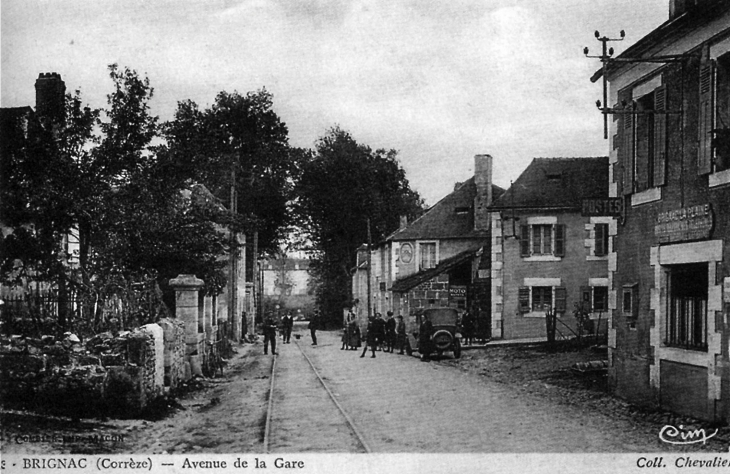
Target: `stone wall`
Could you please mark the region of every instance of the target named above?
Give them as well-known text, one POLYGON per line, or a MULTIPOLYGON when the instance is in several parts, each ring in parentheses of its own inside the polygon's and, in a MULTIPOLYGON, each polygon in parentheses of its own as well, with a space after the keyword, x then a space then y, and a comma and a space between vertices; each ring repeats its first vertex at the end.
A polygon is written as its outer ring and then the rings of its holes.
MULTIPOLYGON (((178 388, 179 384, 187 378, 185 366, 185 352, 186 348, 184 323, 178 320, 166 318, 159 321, 159 326, 162 328, 164 341, 164 351, 163 368, 164 386, 171 390, 178 388)), ((189 367, 187 371, 189 374, 189 367)))
MULTIPOLYGON (((181 372, 184 350, 184 329, 175 321, 163 321, 171 330, 173 336, 168 346, 163 328, 156 324, 150 324, 138 329, 117 334, 101 333, 82 343, 74 334, 59 342, 49 335, 39 339, 16 336, 0 340, 0 401, 5 408, 22 408, 80 418, 100 415, 125 417, 138 416, 156 399, 164 394, 166 372, 177 374, 181 372), (170 347, 170 366, 166 368, 165 347, 170 347)), ((176 374, 172 380, 180 380, 176 374)))

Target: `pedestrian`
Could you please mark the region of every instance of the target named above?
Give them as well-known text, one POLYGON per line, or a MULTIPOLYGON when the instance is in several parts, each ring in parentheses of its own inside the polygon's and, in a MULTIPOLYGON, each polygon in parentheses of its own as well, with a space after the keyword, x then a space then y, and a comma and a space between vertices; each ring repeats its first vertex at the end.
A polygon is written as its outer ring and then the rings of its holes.
POLYGON ((473 343, 474 331, 474 317, 470 314, 471 313, 467 311, 463 314, 461 322, 463 341, 463 345, 469 345, 473 343))
POLYGON ((374 328, 375 334, 375 346, 381 350, 385 351, 385 321, 383 318, 381 313, 376 313, 374 322, 375 324, 374 328))
POLYGON ((419 329, 419 351, 421 354, 421 361, 430 361, 430 354, 432 350, 432 342, 431 338, 434 331, 433 326, 427 315, 423 313, 423 320, 419 329))
POLYGON ((269 313, 266 317, 263 323, 264 345, 264 355, 268 354, 268 347, 270 343, 271 349, 272 355, 276 355, 276 333, 277 325, 272 313, 269 313))
POLYGON ((398 317, 397 315, 396 334, 396 346, 398 347, 400 356, 404 354, 404 350, 406 343, 406 326, 404 322, 403 318, 400 314, 398 317))
POLYGON ((387 350, 388 352, 392 353, 395 345, 396 331, 396 322, 394 318, 394 314, 392 311, 388 311, 387 314, 388 318, 385 322, 385 338, 387 350))
POLYGON ((363 351, 360 357, 364 357, 366 353, 369 345, 372 352, 371 358, 376 358, 375 349, 377 344, 376 325, 376 318, 370 315, 368 322, 366 333, 366 340, 363 351))
POLYGON ((293 325, 293 320, 292 316, 289 311, 284 317, 282 321, 283 331, 283 343, 287 344, 291 342, 290 341, 293 325))
POLYGON ((357 350, 361 345, 361 338, 360 329, 357 321, 353 318, 349 323, 348 327, 350 340, 349 341, 349 348, 352 350, 357 350))
POLYGON ((320 314, 319 310, 315 310, 314 314, 311 318, 308 326, 312 340, 312 345, 317 345, 316 331, 319 329, 320 321, 320 314))

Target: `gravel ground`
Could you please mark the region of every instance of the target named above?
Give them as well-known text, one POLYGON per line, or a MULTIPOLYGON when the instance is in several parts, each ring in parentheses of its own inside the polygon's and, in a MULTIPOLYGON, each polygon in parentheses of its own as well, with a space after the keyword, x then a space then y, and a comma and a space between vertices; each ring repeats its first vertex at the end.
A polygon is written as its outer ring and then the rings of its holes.
MULTIPOLYGON (((577 377, 569 370, 573 363, 605 358, 604 354, 585 349, 550 352, 540 345, 465 349, 459 361, 448 357, 426 364, 413 357, 377 352, 377 359, 361 359, 356 351, 341 351, 338 332, 320 332, 320 346, 310 347, 308 333, 299 342, 330 385, 336 397, 349 413, 375 452, 599 452, 728 451, 730 429, 724 428, 706 444, 679 448, 659 442, 658 434, 663 425, 708 428, 702 423, 663 412, 640 409, 610 395, 605 389, 605 377, 577 377)), ((56 453, 100 454, 143 453, 261 453, 272 357, 263 355, 261 342, 238 346, 222 378, 194 381, 189 392, 165 409, 154 420, 70 420, 14 411, 0 411, 2 434, 1 453, 51 454, 56 453)), ((301 388, 295 376, 277 386, 277 401, 293 418, 311 410, 311 402, 299 403, 291 395, 301 388)), ((279 347, 282 369, 299 349, 293 344, 279 347)), ((293 438, 274 446, 296 452, 293 438)), ((291 365, 290 374, 305 371, 291 365)), ((321 446, 312 437, 310 446, 321 446)), ((316 438, 318 431, 308 430, 316 438)))

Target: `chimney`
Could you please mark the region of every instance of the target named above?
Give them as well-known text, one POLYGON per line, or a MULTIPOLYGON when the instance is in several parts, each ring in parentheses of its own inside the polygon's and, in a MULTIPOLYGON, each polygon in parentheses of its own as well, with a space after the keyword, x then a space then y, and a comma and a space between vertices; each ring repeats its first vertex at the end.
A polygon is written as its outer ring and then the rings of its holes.
POLYGON ((400 221, 399 230, 401 230, 405 229, 408 225, 408 219, 406 215, 401 215, 400 217, 400 221))
POLYGON ((474 229, 478 231, 484 231, 489 230, 490 224, 489 213, 487 207, 491 205, 492 201, 492 162, 493 158, 489 155, 475 155, 474 181, 476 188, 476 195, 474 199, 474 229))
POLYGON ((61 121, 65 115, 65 84, 58 73, 41 73, 35 83, 36 95, 36 114, 41 117, 53 122, 61 121))
POLYGON ((672 20, 682 15, 687 12, 692 10, 699 6, 703 6, 706 4, 710 3, 715 0, 669 0, 669 19, 672 20))

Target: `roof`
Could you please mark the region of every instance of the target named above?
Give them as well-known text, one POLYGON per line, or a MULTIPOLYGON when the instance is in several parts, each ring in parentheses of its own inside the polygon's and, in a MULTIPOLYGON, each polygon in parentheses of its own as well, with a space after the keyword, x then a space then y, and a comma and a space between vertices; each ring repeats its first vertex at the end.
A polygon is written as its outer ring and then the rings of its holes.
MULTIPOLYGON (((607 74, 609 78, 629 63, 621 62, 622 59, 648 57, 652 56, 651 50, 660 43, 670 38, 680 38, 685 37, 691 32, 714 20, 719 19, 721 15, 730 11, 730 3, 726 0, 705 0, 679 16, 668 20, 642 38, 619 55, 608 65, 607 74)), ((603 69, 598 69, 591 78, 591 82, 595 82, 603 76, 603 69)))
MULTIPOLYGON (((463 238, 484 236, 486 231, 474 231, 474 201, 476 194, 476 187, 473 177, 463 183, 433 206, 420 217, 404 228, 397 230, 386 239, 392 241, 427 239, 463 238)), ((493 199, 505 192, 503 188, 492 184, 492 193, 493 199)))
POLYGON ((436 267, 419 272, 397 280, 393 284, 391 290, 395 292, 405 292, 422 283, 429 280, 438 275, 474 257, 481 248, 481 244, 462 252, 439 263, 436 267))
POLYGON ((507 191, 493 202, 491 209, 515 208, 580 210, 584 199, 608 197, 609 164, 608 157, 584 157, 580 158, 535 158, 507 191))

